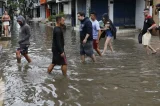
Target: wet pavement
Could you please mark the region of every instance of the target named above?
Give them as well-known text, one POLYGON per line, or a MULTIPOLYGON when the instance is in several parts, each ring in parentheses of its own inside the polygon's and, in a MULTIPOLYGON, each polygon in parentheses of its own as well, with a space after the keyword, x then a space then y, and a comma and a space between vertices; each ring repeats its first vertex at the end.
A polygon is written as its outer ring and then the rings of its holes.
MULTIPOLYGON (((31 45, 29 49, 29 54, 33 61, 31 64, 28 64, 24 58, 22 58, 22 64, 17 66, 16 62, 15 51, 18 46, 17 42, 18 34, 18 30, 16 22, 12 31, 12 39, 7 47, 4 47, 2 54, 0 58, 0 105, 5 106, 160 106, 160 54, 152 55, 147 55, 144 50, 142 46, 137 43, 137 34, 118 35, 117 40, 113 40, 114 53, 112 54, 108 51, 105 56, 99 57, 96 53, 97 61, 98 62, 94 63, 87 57, 85 65, 80 63, 79 51, 79 37, 78 32, 75 32, 68 28, 65 34, 65 49, 67 57, 68 63, 68 77, 63 77, 61 71, 59 70, 59 66, 56 66, 54 70, 51 74, 47 74, 47 68, 51 61, 52 55, 51 51, 52 27, 46 27, 45 25, 36 23, 31 23, 32 34, 31 41, 31 45)), ((100 45, 102 51, 103 47, 104 39, 102 39, 100 45)), ((158 43, 157 37, 153 37, 158 43)))

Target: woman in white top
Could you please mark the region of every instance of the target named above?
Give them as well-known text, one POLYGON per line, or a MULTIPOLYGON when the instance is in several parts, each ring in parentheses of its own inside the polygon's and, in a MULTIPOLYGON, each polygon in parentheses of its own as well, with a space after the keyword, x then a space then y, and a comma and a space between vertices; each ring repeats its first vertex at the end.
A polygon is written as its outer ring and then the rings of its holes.
POLYGON ((10 17, 7 12, 8 11, 5 11, 3 17, 2 15, 2 20, 5 33, 4 31, 5 34, 3 35, 7 37, 8 35, 8 29, 9 25, 10 17))

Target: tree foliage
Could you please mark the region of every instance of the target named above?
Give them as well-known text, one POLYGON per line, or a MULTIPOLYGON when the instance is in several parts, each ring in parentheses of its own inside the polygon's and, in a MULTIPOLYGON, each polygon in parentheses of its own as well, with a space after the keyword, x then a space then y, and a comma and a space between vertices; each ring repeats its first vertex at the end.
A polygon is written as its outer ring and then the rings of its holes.
POLYGON ((26 2, 27 4, 26 0, 18 0, 18 3, 17 0, 8 0, 7 3, 7 8, 9 12, 10 15, 13 15, 16 10, 17 12, 18 8, 20 10, 20 14, 25 16, 26 14, 26 2))

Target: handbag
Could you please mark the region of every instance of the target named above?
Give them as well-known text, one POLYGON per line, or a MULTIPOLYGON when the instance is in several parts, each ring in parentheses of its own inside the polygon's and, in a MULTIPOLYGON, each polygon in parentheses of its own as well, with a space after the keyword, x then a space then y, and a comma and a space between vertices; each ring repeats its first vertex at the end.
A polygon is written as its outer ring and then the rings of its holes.
POLYGON ((143 37, 142 32, 140 32, 138 36, 138 40, 139 44, 142 44, 142 35, 143 37))

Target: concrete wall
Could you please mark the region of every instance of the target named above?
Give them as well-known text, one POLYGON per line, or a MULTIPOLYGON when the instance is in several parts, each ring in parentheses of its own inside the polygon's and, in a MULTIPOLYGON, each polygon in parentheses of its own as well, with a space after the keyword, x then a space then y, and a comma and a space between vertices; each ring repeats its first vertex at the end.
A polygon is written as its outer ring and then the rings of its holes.
POLYGON ((71 14, 71 2, 71 1, 67 3, 69 4, 64 4, 64 11, 63 9, 65 15, 66 14, 71 14))
POLYGON ((154 0, 153 3, 154 7, 152 12, 153 14, 153 18, 157 25, 160 25, 160 17, 159 19, 160 15, 158 12, 156 15, 155 10, 156 9, 155 6, 156 4, 160 3, 160 0, 154 0))
POLYGON ((34 18, 37 17, 37 15, 36 17, 37 11, 35 7, 33 10, 33 16, 34 18))
POLYGON ((114 9, 113 11, 114 7, 114 4, 109 3, 114 0, 108 0, 108 4, 109 10, 108 9, 109 15, 109 17, 112 21, 113 22, 114 18, 113 20, 113 15, 114 9))
POLYGON ((45 5, 41 5, 40 8, 40 16, 43 20, 44 19, 46 18, 45 11, 45 5))
POLYGON ((135 20, 136 28, 138 29, 142 29, 143 27, 144 18, 143 11, 145 7, 145 1, 143 0, 136 0, 136 16, 135 20))

